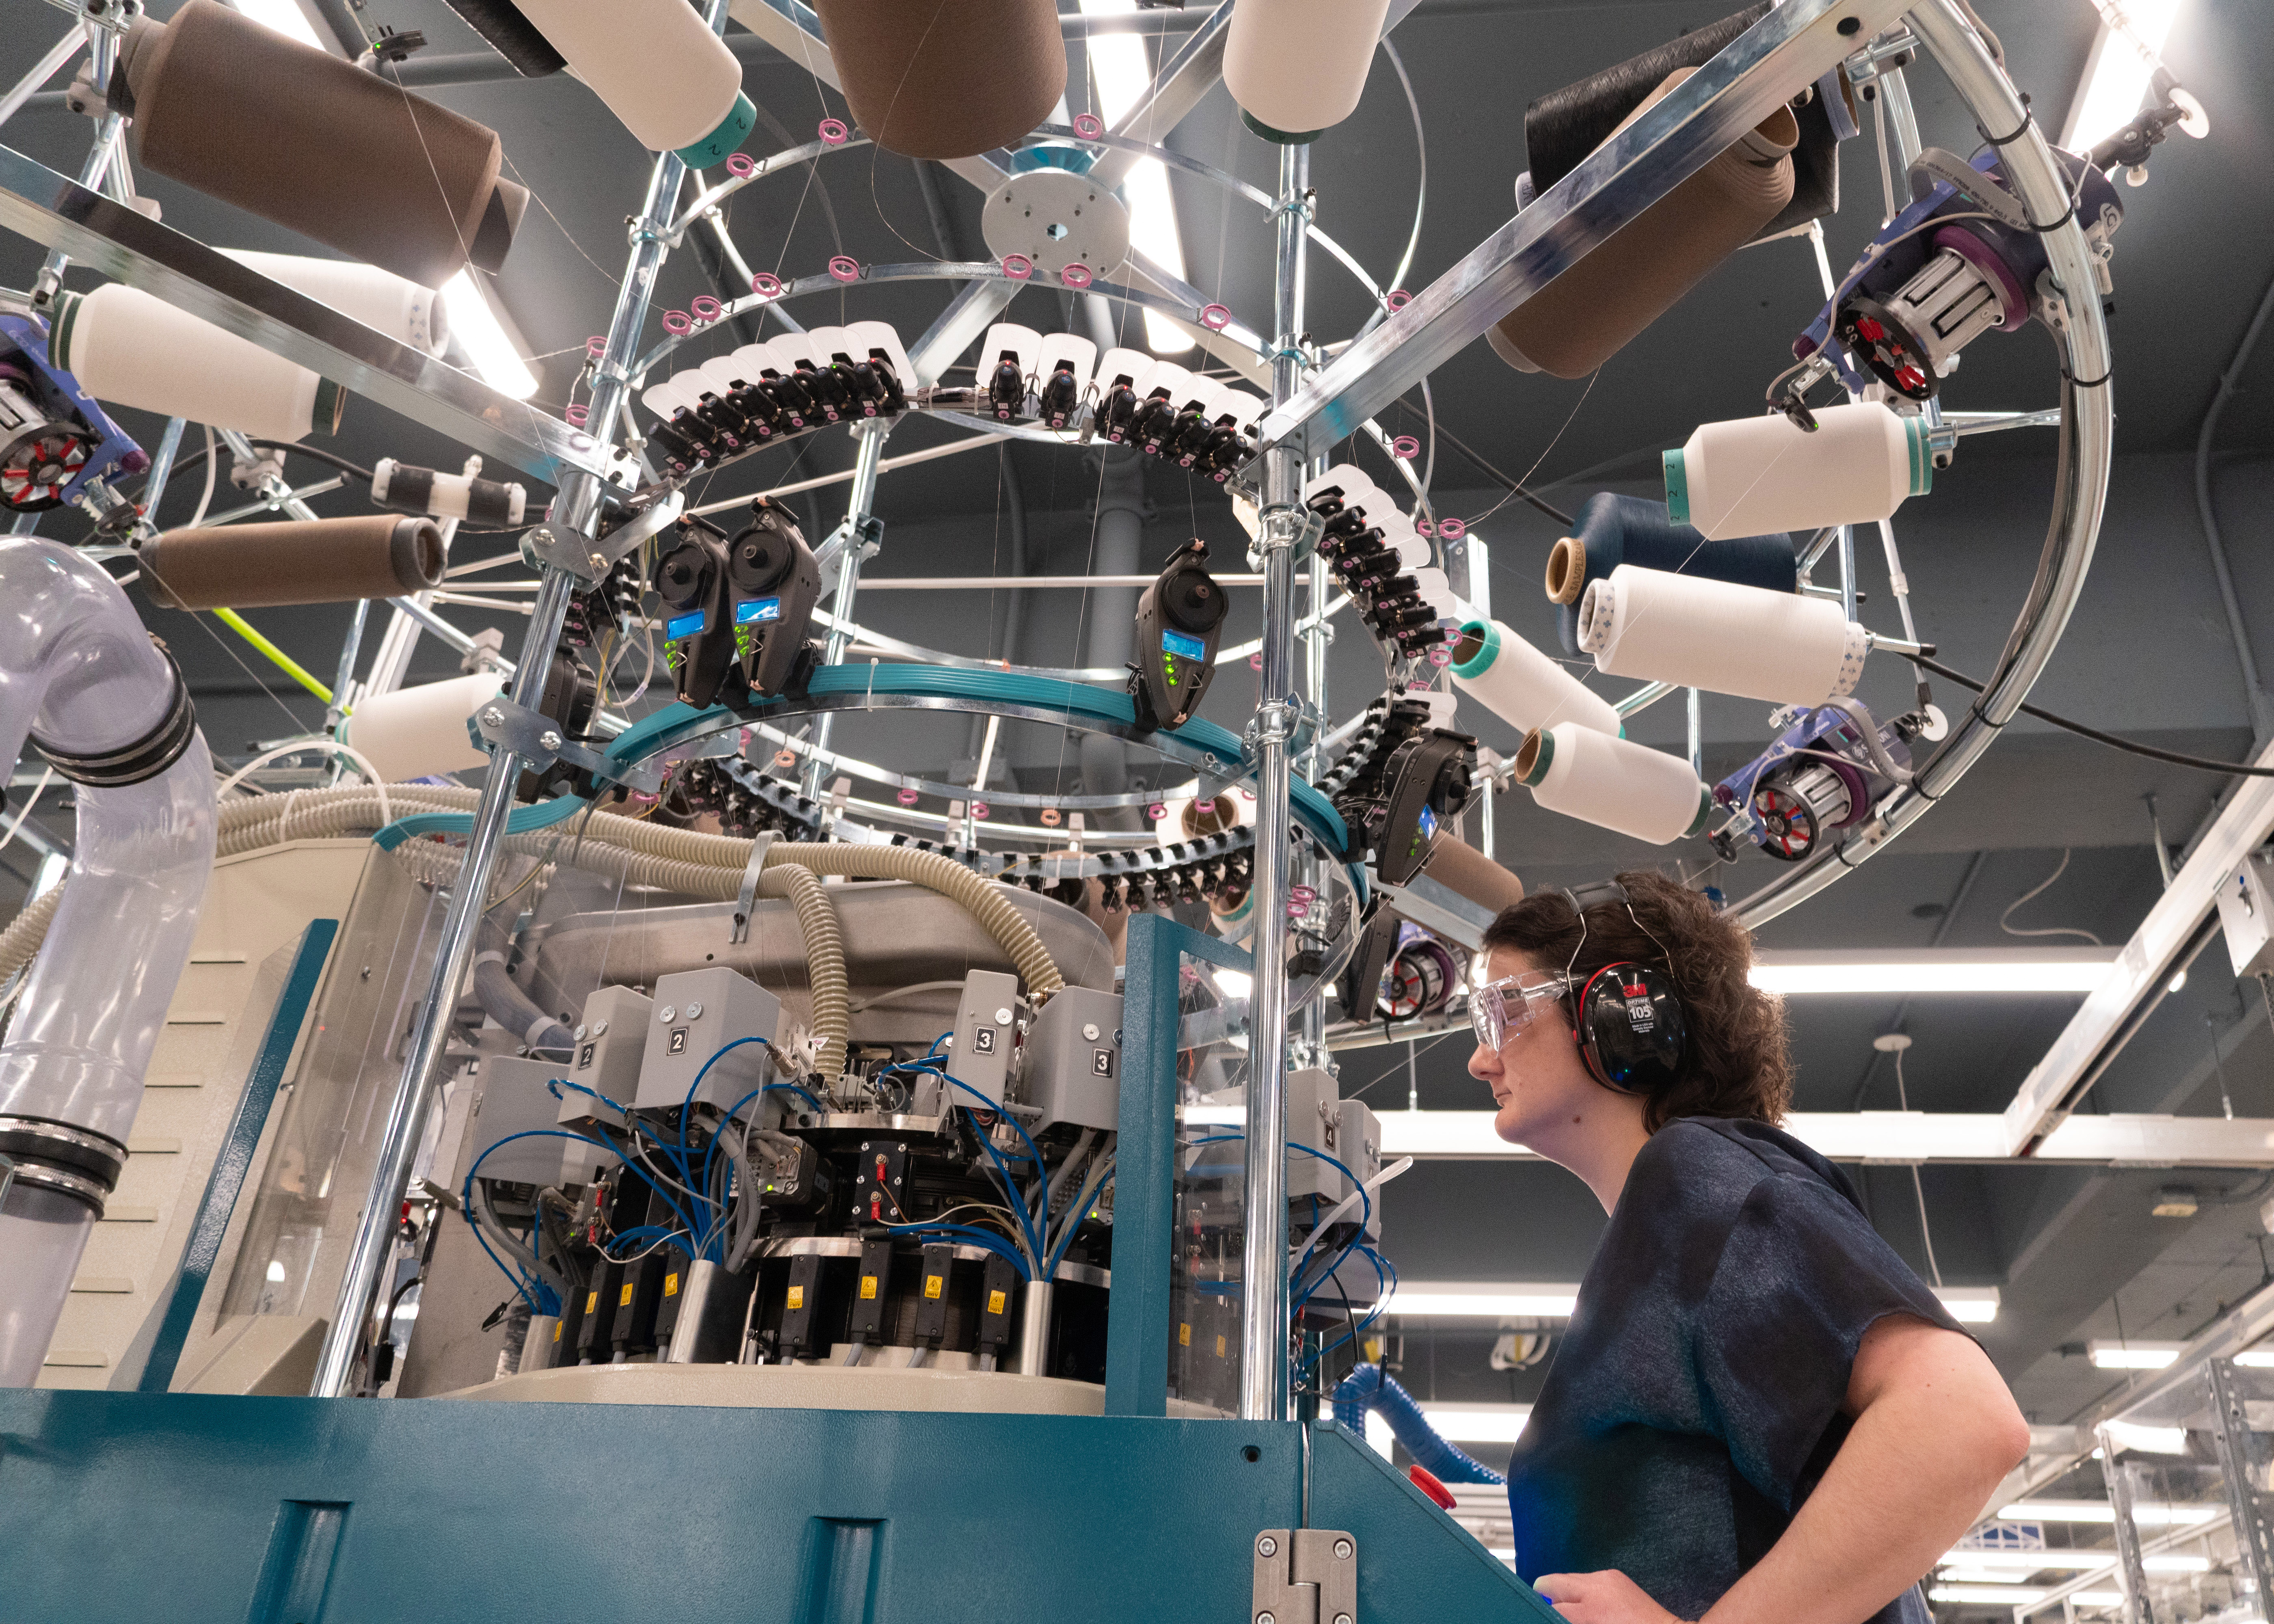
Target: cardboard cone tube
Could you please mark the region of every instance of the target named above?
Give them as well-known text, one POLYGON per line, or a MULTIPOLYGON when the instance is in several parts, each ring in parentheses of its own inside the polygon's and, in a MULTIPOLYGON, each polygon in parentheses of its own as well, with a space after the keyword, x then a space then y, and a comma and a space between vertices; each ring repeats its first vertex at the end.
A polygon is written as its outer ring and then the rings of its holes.
POLYGON ((970 157, 1017 141, 1049 117, 1065 90, 1068 61, 1054 0, 817 0, 817 9, 855 121, 878 146, 907 157, 944 161, 970 157))
POLYGON ((1425 862, 1424 873, 1448 889, 1478 905, 1499 912, 1523 901, 1525 892, 1521 880, 1510 870, 1452 835, 1444 833, 1435 840, 1425 862))
MULTIPOLYGON (((1789 109, 1782 107, 1495 325, 1490 347, 1512 366, 1573 380, 1586 377, 1615 354, 1778 214, 1793 195, 1794 174, 1789 154, 1798 140, 1798 124, 1789 109)), ((1624 123, 1638 118, 1695 71, 1686 68, 1668 76, 1624 123)))
POLYGON ((303 522, 284 522, 170 530, 143 545, 139 554, 142 576, 154 599, 166 607, 186 610, 279 606, 391 598, 433 589, 440 583, 446 556, 439 528, 431 519, 383 515, 303 522))
POLYGON ((132 117, 132 158, 139 164, 429 289, 440 288, 470 261, 492 272, 500 267, 528 198, 522 189, 501 179, 501 147, 495 132, 324 51, 294 41, 214 0, 188 0, 169 22, 138 18, 124 39, 111 104, 132 117))

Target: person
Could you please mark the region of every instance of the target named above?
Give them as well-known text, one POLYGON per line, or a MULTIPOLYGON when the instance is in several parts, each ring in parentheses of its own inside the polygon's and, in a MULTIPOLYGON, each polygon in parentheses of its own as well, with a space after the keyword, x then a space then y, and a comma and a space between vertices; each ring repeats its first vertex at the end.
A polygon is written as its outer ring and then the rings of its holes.
POLYGON ((1610 1216, 1508 1471, 1517 1570, 1573 1624, 1928 1624, 1917 1582, 1968 1529, 2028 1446, 2028 1427, 1988 1357, 1878 1234, 1841 1171, 1778 1128, 1792 1097, 1781 1003, 1750 985, 1751 938, 1701 897, 1654 873, 1631 872, 1588 895, 1541 891, 1500 914, 1484 936, 1486 983, 1471 996, 1480 1043, 1469 1067, 1496 1101, 1495 1132, 1576 1173, 1610 1216))

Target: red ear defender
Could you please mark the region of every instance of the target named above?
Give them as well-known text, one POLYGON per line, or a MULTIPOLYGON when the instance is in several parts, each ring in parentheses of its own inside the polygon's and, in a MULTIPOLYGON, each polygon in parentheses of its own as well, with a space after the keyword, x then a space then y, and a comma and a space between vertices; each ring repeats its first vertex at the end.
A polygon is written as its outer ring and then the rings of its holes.
POLYGON ((1687 1034, 1685 1011, 1668 976, 1649 966, 1621 962, 1602 967, 1591 975, 1577 994, 1574 1035, 1590 1074, 1604 1086, 1622 1093, 1645 1096, 1670 1085, 1681 1076, 1687 1034))

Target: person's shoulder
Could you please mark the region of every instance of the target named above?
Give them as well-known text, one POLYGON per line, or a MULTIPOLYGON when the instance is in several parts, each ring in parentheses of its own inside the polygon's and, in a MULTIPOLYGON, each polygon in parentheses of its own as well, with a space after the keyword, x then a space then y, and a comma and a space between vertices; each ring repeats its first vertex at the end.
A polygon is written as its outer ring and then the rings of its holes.
POLYGON ((1710 1192, 1718 1199, 1743 1202, 1762 1184, 1826 1187, 1852 1206, 1857 1201, 1851 1184, 1842 1171, 1811 1148, 1777 1126, 1755 1119, 1696 1116, 1675 1119, 1658 1131, 1636 1161, 1638 1169, 1650 1161, 1653 1177, 1667 1177, 1710 1192))
POLYGON ((1773 1172, 1740 1139, 1723 1131, 1728 1124, 1717 1118, 1689 1117, 1670 1121, 1654 1132, 1638 1154, 1629 1175, 1629 1190, 1646 1197, 1651 1207, 1660 1213, 1676 1207, 1696 1213, 1741 1207, 1755 1186, 1773 1172))

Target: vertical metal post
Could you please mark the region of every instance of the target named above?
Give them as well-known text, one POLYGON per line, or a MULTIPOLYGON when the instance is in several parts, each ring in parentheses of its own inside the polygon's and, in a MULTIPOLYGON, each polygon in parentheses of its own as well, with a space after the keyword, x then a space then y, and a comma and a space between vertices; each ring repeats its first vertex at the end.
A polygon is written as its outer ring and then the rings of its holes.
POLYGON ((350 690, 369 615, 370 603, 369 599, 358 599, 354 605, 349 630, 343 643, 333 688, 335 696, 327 710, 326 729, 335 728, 352 707, 350 690))
POLYGON ((2251 1426, 2247 1412, 2244 1385, 2231 1359, 2216 1358, 2207 1361, 2206 1371, 2215 1449, 2222 1475, 2244 1582, 2262 1614, 2264 1598, 2274 1592, 2274 1558, 2270 1558, 2270 1539, 2263 1503, 2252 1480, 2251 1426))
MULTIPOLYGON (((1299 709, 1292 666, 1294 553, 1303 534, 1300 453, 1281 446, 1265 453, 1260 545, 1265 557, 1261 697, 1254 725, 1259 764, 1254 853, 1254 959, 1245 1150, 1245 1212, 1239 1414, 1241 1419, 1283 1420, 1289 1413, 1287 1220, 1285 1182, 1288 901, 1290 884, 1290 748, 1299 709)), ((1309 214, 1307 145, 1288 144, 1281 147, 1276 226, 1273 402, 1284 406, 1301 384, 1306 229, 1309 214)))
MULTIPOLYGON (((514 750, 493 751, 396 1090, 390 1104, 373 1177, 311 1385, 314 1397, 350 1395, 373 1305, 394 1241, 395 1218, 424 1132, 426 1111, 440 1079, 453 1012, 471 959, 485 898, 501 846, 519 777, 528 763, 514 750)), ((635 356, 656 280, 668 251, 662 237, 675 207, 687 169, 681 160, 667 153, 657 158, 643 208, 631 229, 629 260, 595 377, 589 421, 611 424, 629 386, 628 365, 635 356)), ((535 709, 578 579, 563 569, 546 568, 532 605, 530 626, 508 692, 514 703, 535 709)), ((602 486, 593 475, 575 470, 563 477, 547 522, 559 529, 594 536, 602 513, 602 486)), ((723 28, 727 0, 709 0, 704 15, 715 31, 723 28)))
MULTIPOLYGON (((852 431, 858 442, 846 518, 839 532, 842 545, 837 560, 838 573, 831 611, 834 623, 826 635, 823 658, 825 665, 841 664, 850 640, 857 599, 858 575, 863 560, 865 522, 871 516, 884 446, 892 426, 889 420, 879 417, 855 423, 852 431)), ((812 752, 804 766, 802 793, 809 799, 819 799, 825 770, 821 757, 832 732, 833 716, 825 712, 816 718, 811 737, 812 752)))
MULTIPOLYGON (((1488 543, 1472 533, 1464 537, 1458 544, 1465 554, 1467 582, 1464 595, 1478 617, 1489 620, 1493 613, 1488 543)), ((1474 802, 1476 846, 1487 859, 1496 858, 1495 792, 1490 780, 1485 780, 1474 802)))
POLYGON ((1704 777, 1702 753, 1702 696, 1699 688, 1692 687, 1686 689, 1686 716, 1688 757, 1695 775, 1702 780, 1704 777))
MULTIPOLYGON (((1902 69, 1892 66, 1880 71, 1876 85, 1887 107, 1896 159, 1905 176, 1922 151, 1920 132, 1902 69)), ((1899 195, 1897 204, 1899 211, 1907 200, 1899 195)))
POLYGON ((2141 1545, 2135 1515, 2132 1468, 2120 1459, 2120 1447, 2105 1425, 2097 1428, 2103 1471, 2113 1513, 2113 1530, 2118 1556, 2117 1570, 2127 1601, 2126 1611, 2128 1624, 2154 1624, 2153 1611, 2148 1597, 2141 1545))
POLYGON ((186 425, 184 418, 169 418, 145 483, 142 512, 143 518, 154 529, 159 505, 169 479, 186 425))

